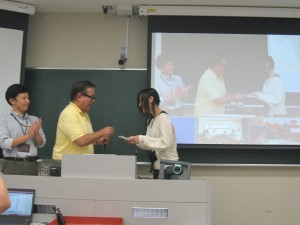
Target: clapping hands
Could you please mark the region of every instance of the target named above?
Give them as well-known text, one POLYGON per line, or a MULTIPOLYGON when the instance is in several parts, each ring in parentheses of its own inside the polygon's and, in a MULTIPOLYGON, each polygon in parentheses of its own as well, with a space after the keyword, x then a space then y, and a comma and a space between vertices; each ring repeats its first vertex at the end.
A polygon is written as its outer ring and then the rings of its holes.
POLYGON ((38 135, 42 125, 42 120, 40 117, 38 120, 34 121, 30 127, 28 128, 26 133, 31 137, 33 137, 37 135, 37 133, 38 135))

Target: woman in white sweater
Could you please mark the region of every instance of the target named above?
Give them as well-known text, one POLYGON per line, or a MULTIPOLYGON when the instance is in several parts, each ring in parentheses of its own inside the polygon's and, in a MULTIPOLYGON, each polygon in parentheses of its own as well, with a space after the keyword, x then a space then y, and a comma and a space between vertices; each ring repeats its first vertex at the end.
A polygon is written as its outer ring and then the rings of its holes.
POLYGON ((274 70, 275 66, 275 62, 271 56, 268 56, 265 63, 265 70, 267 77, 263 85, 263 89, 262 92, 257 92, 250 94, 253 96, 257 99, 262 101, 268 104, 269 107, 268 112, 268 116, 275 117, 285 116, 287 114, 285 106, 285 92, 284 87, 283 80, 280 76, 276 74, 274 70))
POLYGON ((136 144, 140 148, 144 150, 148 150, 152 152, 152 158, 156 159, 153 163, 153 178, 157 179, 159 174, 160 162, 161 159, 166 160, 172 160, 177 161, 178 159, 176 136, 174 127, 170 118, 168 114, 160 109, 159 105, 160 99, 158 92, 152 88, 147 88, 140 91, 137 96, 137 104, 139 112, 150 117, 147 121, 147 128, 146 135, 141 135, 131 136, 126 140, 132 144, 136 144))

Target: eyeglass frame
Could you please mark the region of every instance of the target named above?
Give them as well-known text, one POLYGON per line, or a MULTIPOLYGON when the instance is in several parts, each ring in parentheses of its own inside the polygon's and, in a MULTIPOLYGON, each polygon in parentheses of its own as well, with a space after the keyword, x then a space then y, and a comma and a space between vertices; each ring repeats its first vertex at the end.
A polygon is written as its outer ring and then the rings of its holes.
POLYGON ((83 92, 81 92, 82 95, 87 97, 93 100, 96 100, 96 97, 94 96, 89 95, 83 92))

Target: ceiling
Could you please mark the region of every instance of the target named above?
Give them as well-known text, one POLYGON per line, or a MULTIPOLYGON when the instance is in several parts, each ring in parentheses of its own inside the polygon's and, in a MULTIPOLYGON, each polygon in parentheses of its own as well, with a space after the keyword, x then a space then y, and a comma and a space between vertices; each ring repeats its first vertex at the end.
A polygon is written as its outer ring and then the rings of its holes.
POLYGON ((114 11, 117 5, 128 4, 132 5, 135 10, 141 5, 174 5, 197 6, 231 6, 254 7, 268 7, 291 8, 300 8, 300 0, 158 0, 93 0, 18 0, 17 2, 32 4, 36 6, 36 13, 103 13, 102 6, 112 6, 114 11))

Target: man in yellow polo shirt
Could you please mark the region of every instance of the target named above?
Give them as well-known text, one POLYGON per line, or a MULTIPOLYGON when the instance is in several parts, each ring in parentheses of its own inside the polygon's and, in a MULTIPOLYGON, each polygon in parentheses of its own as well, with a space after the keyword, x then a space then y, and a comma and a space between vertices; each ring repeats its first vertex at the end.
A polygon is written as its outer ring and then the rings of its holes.
POLYGON ((227 93, 224 80, 224 76, 225 68, 227 64, 227 59, 223 56, 219 56, 221 57, 216 57, 211 61, 211 65, 204 73, 199 80, 198 85, 195 103, 194 114, 196 116, 207 116, 219 114, 225 114, 225 105, 233 101, 243 100, 243 96, 242 93, 238 93, 230 94, 227 93))
POLYGON ((71 95, 71 101, 60 114, 57 126, 55 146, 54 146, 52 158, 54 159, 61 160, 63 154, 94 154, 94 144, 108 144, 110 137, 114 132, 114 128, 108 126, 104 128, 94 132, 92 126, 88 113, 87 113, 96 99, 95 96, 95 85, 89 81, 79 81, 72 84, 71 95))

